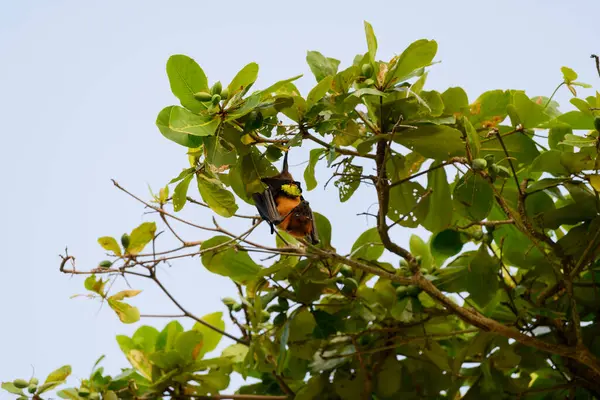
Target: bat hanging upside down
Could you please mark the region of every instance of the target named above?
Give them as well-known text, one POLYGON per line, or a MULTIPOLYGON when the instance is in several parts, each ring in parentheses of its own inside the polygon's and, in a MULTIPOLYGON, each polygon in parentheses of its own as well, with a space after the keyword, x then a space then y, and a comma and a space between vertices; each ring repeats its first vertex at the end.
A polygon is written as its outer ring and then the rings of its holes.
POLYGON ((252 196, 259 214, 271 227, 271 233, 273 233, 276 226, 280 229, 285 231, 296 238, 303 238, 307 237, 311 243, 315 244, 319 243, 316 227, 314 220, 314 216, 309 204, 302 196, 302 191, 300 182, 294 180, 292 176, 288 171, 288 154, 286 150, 284 157, 282 172, 275 176, 268 178, 263 178, 260 180, 268 186, 263 193, 256 193, 252 196))

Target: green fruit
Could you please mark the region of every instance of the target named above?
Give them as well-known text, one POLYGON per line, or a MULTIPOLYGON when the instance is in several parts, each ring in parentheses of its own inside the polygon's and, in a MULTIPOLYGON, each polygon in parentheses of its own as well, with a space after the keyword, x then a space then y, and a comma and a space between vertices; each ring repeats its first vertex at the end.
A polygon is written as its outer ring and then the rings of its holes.
POLYGON ((350 278, 354 275, 352 268, 347 265, 343 265, 340 269, 339 271, 342 276, 350 278))
POLYGON ((287 310, 289 307, 289 303, 287 299, 283 297, 278 297, 278 302, 281 307, 285 310, 287 310))
POLYGON ((18 399, 16 400, 28 400, 28 397, 26 396, 20 396, 16 398, 18 399))
POLYGON ((358 342, 361 346, 365 346, 370 344, 372 343, 374 338, 373 335, 369 334, 364 334, 359 337, 358 342))
POLYGON ((419 294, 421 290, 419 287, 415 286, 401 286, 396 289, 396 295, 398 299, 405 298, 403 297, 410 296, 415 297, 419 294))
POLYGON ((108 260, 105 260, 99 263, 99 267, 104 268, 110 268, 112 266, 112 262, 108 260))
POLYGON ((368 86, 373 85, 375 82, 375 80, 371 78, 367 79, 363 82, 363 83, 368 86))
POLYGON ((286 321, 287 319, 287 315, 284 313, 280 313, 274 318, 273 323, 275 326, 279 326, 283 325, 286 321))
POLYGON ((472 166, 473 170, 477 171, 481 171, 485 169, 487 166, 487 161, 484 159, 481 158, 477 158, 472 161, 472 166))
POLYGON ((260 111, 254 110, 249 113, 245 123, 244 130, 246 132, 252 131, 257 129, 261 127, 263 122, 263 117, 260 111))
POLYGON ((335 278, 335 282, 339 284, 342 284, 344 279, 344 277, 340 276, 339 276, 335 278))
POLYGON ((226 297, 221 299, 224 305, 231 309, 237 303, 234 299, 230 297, 226 297))
POLYGON ((373 68, 371 64, 363 64, 361 68, 362 75, 368 78, 373 74, 373 68))
POLYGON ((25 388, 29 386, 29 383, 26 381, 22 379, 16 379, 13 381, 13 385, 18 388, 21 389, 25 388))
POLYGON ((346 277, 348 278, 344 278, 342 282, 345 285, 343 286, 349 288, 349 290, 354 290, 358 288, 358 284, 356 280, 353 278, 352 278, 346 277))
POLYGON ((398 299, 400 299, 406 296, 408 287, 404 286, 400 286, 396 288, 396 295, 398 299))
POLYGON ((489 154, 484 156, 485 161, 489 164, 493 164, 495 161, 495 155, 491 154, 489 154))
POLYGON ((232 306, 232 310, 235 312, 237 312, 241 310, 242 310, 242 305, 238 303, 237 303, 232 306))
POLYGON ((229 93, 227 88, 226 88, 222 90, 220 94, 222 99, 223 100, 227 100, 229 96, 229 93))
POLYGON ((99 400, 100 398, 100 394, 96 392, 94 392, 90 394, 89 398, 92 400, 99 400))
POLYGON ((220 81, 218 81, 212 86, 211 90, 211 94, 213 95, 217 94, 220 95, 222 91, 222 85, 220 81))
POLYGON ((418 286, 410 286, 408 287, 407 288, 407 294, 408 296, 417 297, 421 290, 418 286))
POLYGON ((214 94, 212 97, 212 104, 214 105, 218 104, 221 100, 221 96, 218 94, 214 94))
POLYGON ((403 285, 398 282, 392 281, 391 284, 392 287, 397 288, 401 286, 401 285, 403 285))
POLYGON ((32 377, 29 382, 29 384, 33 384, 38 385, 39 381, 37 378, 33 377, 32 377))
POLYGON ((595 117, 594 122, 594 126, 596 130, 596 131, 600 132, 600 117, 595 117))
POLYGON ((260 318, 263 323, 268 321, 270 318, 270 313, 268 311, 264 310, 261 313, 260 318))
POLYGON ((505 167, 500 165, 496 165, 497 169, 497 174, 501 177, 506 178, 510 177, 510 173, 509 169, 505 167))
POLYGON ((122 245, 125 250, 127 249, 130 243, 130 238, 128 234, 126 233, 124 233, 121 238, 121 243, 122 245))
POLYGON ((399 263, 400 268, 408 268, 408 263, 405 259, 401 259, 399 263))
POLYGON ((37 385, 35 384, 29 384, 28 388, 27 386, 27 391, 32 394, 36 392, 37 390, 37 385))
POLYGON ((195 99, 201 102, 206 102, 211 101, 213 96, 212 95, 211 93, 203 92, 198 92, 193 95, 195 99))
POLYGON ((421 266, 422 264, 422 257, 420 256, 415 256, 415 260, 418 266, 421 266))
POLYGON ((89 389, 85 388, 80 388, 78 392, 78 395, 81 397, 89 397, 90 393, 89 389))

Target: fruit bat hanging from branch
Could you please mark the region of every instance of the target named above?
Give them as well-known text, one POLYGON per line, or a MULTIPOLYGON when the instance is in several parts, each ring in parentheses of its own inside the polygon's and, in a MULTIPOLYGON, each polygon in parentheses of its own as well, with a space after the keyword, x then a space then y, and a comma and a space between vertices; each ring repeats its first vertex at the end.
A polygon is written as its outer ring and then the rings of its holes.
POLYGON ((260 180, 268 186, 262 193, 254 193, 252 197, 255 202, 256 207, 262 219, 266 221, 271 227, 271 233, 274 232, 275 226, 279 229, 284 231, 297 238, 308 238, 311 243, 315 244, 319 243, 318 235, 313 214, 308 201, 303 198, 300 182, 294 180, 288 169, 288 152, 286 151, 284 156, 282 172, 277 175, 267 178, 263 178, 260 180))

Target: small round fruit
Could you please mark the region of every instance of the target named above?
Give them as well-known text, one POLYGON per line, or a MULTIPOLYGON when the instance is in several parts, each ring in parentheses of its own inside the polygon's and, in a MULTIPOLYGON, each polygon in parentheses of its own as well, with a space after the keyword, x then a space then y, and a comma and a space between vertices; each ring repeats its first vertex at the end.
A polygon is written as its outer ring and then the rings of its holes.
POLYGON ((25 388, 29 386, 29 383, 26 381, 22 379, 16 379, 13 381, 13 385, 18 388, 21 389, 25 388))
POLYGON ((400 268, 408 268, 409 264, 408 263, 405 259, 401 259, 399 263, 400 268))
POLYGON ((39 384, 39 380, 37 378, 33 377, 32 377, 29 382, 29 384, 39 385, 37 384, 39 384))
POLYGON ((595 117, 594 122, 594 126, 596 130, 596 131, 600 132, 600 117, 595 117))
POLYGON ((201 102, 207 102, 212 100, 212 94, 207 92, 198 92, 193 95, 195 99, 201 102))
POLYGON ((218 94, 214 94, 212 97, 212 104, 216 105, 217 104, 221 101, 221 96, 218 94))
POLYGON ((232 310, 235 312, 237 312, 241 310, 242 310, 242 305, 238 303, 237 303, 232 306, 232 310))
POLYGON ((362 75, 368 78, 373 74, 373 68, 371 64, 367 63, 365 64, 363 64, 361 68, 362 75))
POLYGON ((344 279, 345 279, 344 277, 340 276, 339 276, 335 278, 335 282, 339 284, 342 284, 344 279))
POLYGON ((493 164, 495 161, 495 155, 491 154, 488 154, 484 156, 484 158, 488 164, 493 164))
POLYGON ((285 310, 287 310, 289 307, 289 303, 287 299, 283 297, 278 297, 278 302, 281 307, 285 310))
POLYGON ((371 78, 367 79, 363 82, 363 83, 368 86, 373 85, 375 82, 375 80, 371 78))
POLYGON ((346 277, 343 281, 344 286, 349 288, 350 290, 354 290, 358 288, 358 284, 356 280, 353 278, 346 277))
POLYGON ((247 132, 257 129, 261 127, 263 122, 263 117, 261 112, 256 110, 252 110, 248 115, 248 117, 245 123, 244 131, 247 132))
POLYGON ((36 392, 37 390, 37 385, 35 384, 29 384, 27 388, 27 391, 32 394, 36 392))
POLYGON ((270 318, 270 313, 268 311, 264 310, 261 313, 260 318, 263 323, 268 321, 270 318))
POLYGON ((349 278, 353 276, 354 274, 352 268, 347 265, 343 265, 340 269, 339 271, 342 276, 349 278))
POLYGON ((234 299, 230 297, 226 297, 221 299, 223 304, 227 306, 227 307, 231 309, 237 303, 234 299))
POLYGON ((78 392, 78 395, 81 397, 89 397, 90 393, 89 389, 85 388, 80 388, 78 392))
POLYGON ((287 319, 287 315, 284 313, 280 313, 274 318, 273 323, 275 326, 279 326, 283 325, 286 321, 287 319))
POLYGON ((404 286, 400 286, 396 288, 396 295, 398 299, 400 299, 408 295, 408 287, 404 286))
POLYGON ((100 400, 100 394, 96 392, 92 392, 94 393, 90 393, 89 398, 92 400, 100 400))
POLYGON ((130 238, 128 234, 126 233, 124 233, 121 238, 121 243, 124 249, 127 249, 130 243, 130 238))
POLYGON ((421 291, 421 289, 417 286, 408 286, 407 289, 407 295, 409 296, 416 297, 421 291))
POLYGON ((227 88, 226 88, 222 90, 220 94, 222 99, 223 100, 227 100, 229 96, 229 92, 227 88))
POLYGON ((103 260, 103 261, 99 263, 99 267, 102 268, 110 268, 112 266, 112 262, 108 260, 103 260))
POLYGON ((222 85, 220 81, 218 81, 212 86, 211 90, 211 94, 213 95, 218 94, 220 95, 222 91, 222 85))
POLYGON ((497 174, 501 177, 506 178, 510 177, 510 173, 509 169, 505 167, 500 165, 496 165, 498 169, 497 172, 497 174))
POLYGON ((481 158, 477 158, 472 161, 472 166, 473 170, 477 171, 481 171, 485 169, 487 166, 487 161, 484 159, 481 158))
POLYGON ((489 171, 494 174, 496 175, 499 174, 499 166, 496 164, 493 164, 489 165, 489 171))

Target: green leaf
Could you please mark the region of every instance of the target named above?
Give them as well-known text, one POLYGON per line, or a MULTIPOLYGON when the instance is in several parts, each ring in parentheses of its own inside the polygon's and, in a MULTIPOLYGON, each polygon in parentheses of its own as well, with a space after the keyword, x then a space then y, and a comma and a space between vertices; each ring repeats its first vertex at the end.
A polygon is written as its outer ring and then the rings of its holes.
POLYGON ((513 126, 521 124, 526 128, 534 128, 547 121, 551 118, 544 113, 544 108, 543 106, 532 101, 522 92, 516 92, 513 96, 512 104, 509 104, 507 109, 511 112, 511 119, 513 119, 513 126))
POLYGON ((401 322, 410 322, 414 319, 413 306, 413 297, 407 296, 393 305, 390 311, 391 316, 395 319, 401 322))
POLYGON ((459 130, 443 125, 424 125, 412 130, 402 132, 402 135, 394 135, 394 141, 407 147, 425 157, 440 160, 446 159, 450 157, 465 155, 465 147, 462 138, 462 134, 459 130))
POLYGON ((97 277, 93 274, 86 278, 84 282, 84 286, 87 290, 92 291, 102 296, 104 295, 104 286, 106 282, 102 280, 102 278, 95 279, 97 277))
POLYGON ((379 234, 376 227, 369 229, 362 233, 352 246, 351 254, 353 259, 373 261, 377 260, 383 253, 385 248, 382 244, 379 234))
POLYGON ((468 117, 470 121, 476 129, 483 127, 495 126, 504 120, 507 115, 507 108, 511 99, 511 95, 510 91, 494 90, 486 92, 479 96, 477 100, 470 106, 470 114, 468 117))
POLYGON ((431 241, 431 248, 433 253, 447 258, 453 256, 457 254, 461 251, 463 247, 463 243, 460 232, 456 231, 452 229, 447 229, 434 235, 431 241))
POLYGON ((310 152, 310 156, 308 165, 304 172, 304 179, 306 183, 306 190, 310 191, 317 187, 317 182, 315 176, 315 166, 321 155, 325 153, 325 149, 312 149, 310 152))
POLYGON ((317 81, 319 82, 328 76, 332 76, 336 75, 340 61, 333 58, 329 58, 317 51, 308 51, 307 54, 306 60, 309 66, 317 81))
POLYGON ((229 94, 231 99, 235 94, 246 91, 256 80, 258 76, 259 66, 255 62, 248 64, 239 71, 228 86, 229 94))
POLYGON ((134 323, 140 320, 140 313, 137 307, 135 307, 123 302, 114 300, 109 298, 108 301, 109 306, 115 311, 121 321, 126 324, 134 323))
POLYGON ((327 76, 318 82, 316 86, 309 92, 306 101, 307 105, 307 109, 312 108, 318 101, 322 99, 331 88, 331 84, 333 80, 333 76, 327 76))
POLYGON ((197 180, 199 192, 202 198, 214 212, 221 216, 229 218, 229 217, 233 216, 238 209, 233 194, 223 187, 223 185, 218 180, 209 177, 204 173, 200 173, 195 176, 197 176, 197 180))
POLYGON ((596 147, 596 139, 592 138, 583 137, 571 134, 565 134, 564 140, 559 143, 569 146, 582 148, 587 147, 596 147))
MULTIPOLYGON (((77 389, 71 388, 67 388, 69 389, 64 389, 57 392, 56 394, 61 398, 66 399, 76 400, 80 400, 82 399, 79 395, 77 389)), ((107 399, 106 395, 103 399, 107 399)))
POLYGON ((156 328, 149 326, 142 326, 136 330, 131 339, 135 347, 142 350, 146 353, 150 353, 154 352, 156 347, 156 343, 160 334, 156 328))
POLYGON ((69 365, 65 365, 55 370, 48 375, 45 381, 45 383, 49 383, 53 382, 62 381, 66 380, 70 375, 72 371, 71 366, 69 365))
POLYGON ((189 148, 196 148, 202 144, 202 137, 191 135, 185 132, 181 132, 171 128, 171 115, 173 111, 178 106, 170 106, 163 109, 159 114, 157 118, 156 123, 162 135, 168 139, 176 143, 189 148))
POLYGON ((156 230, 156 222, 144 222, 136 228, 130 233, 130 241, 129 245, 127 249, 127 253, 134 255, 140 253, 149 242, 153 240, 156 230))
POLYGON ((313 214, 317 228, 318 235, 320 241, 319 246, 325 248, 331 248, 331 243, 332 227, 330 221, 323 215, 314 211, 313 214))
POLYGON ((460 87, 451 87, 441 94, 442 100, 444 104, 444 113, 448 115, 465 112, 463 111, 468 108, 469 104, 468 101, 468 97, 465 91, 460 87))
POLYGON ((180 182, 176 185, 173 195, 173 203, 174 211, 178 212, 183 208, 187 201, 187 194, 190 183, 194 176, 194 173, 188 175, 180 182))
POLYGON ((363 171, 363 167, 361 166, 347 165, 344 169, 344 175, 338 180, 333 184, 338 188, 339 192, 339 197, 341 202, 345 202, 351 198, 354 193, 360 185, 361 181, 359 177, 363 171))
POLYGON ((434 341, 429 341, 426 346, 422 349, 424 355, 428 358, 439 368, 444 371, 451 371, 448 355, 446 351, 438 342, 434 341))
POLYGON ((492 209, 494 198, 493 190, 490 184, 482 177, 479 174, 467 173, 458 180, 454 187, 453 196, 454 209, 461 215, 474 221, 481 221, 485 219, 492 209))
POLYGON ((411 252, 416 256, 421 257, 421 268, 427 271, 431 270, 433 259, 430 248, 418 235, 412 234, 409 240, 409 247, 411 252))
MULTIPOLYGON (((174 346, 175 340, 180 333, 183 332, 183 328, 178 321, 172 321, 166 325, 160 333, 157 339, 156 344, 156 350, 171 350, 174 346)), ((121 349, 126 352, 122 346, 121 349)))
POLYGON ((176 340, 174 345, 175 349, 181 356, 187 362, 195 360, 200 352, 202 348, 203 344, 203 334, 196 330, 191 330, 182 333, 178 336, 176 340))
POLYGON ((451 225, 453 209, 450 188, 444 168, 439 168, 428 172, 428 184, 427 188, 433 192, 423 200, 428 206, 428 212, 426 218, 422 221, 422 225, 431 232, 437 232, 446 228, 451 225))
POLYGON ((377 396, 384 398, 393 398, 394 394, 400 390, 404 381, 402 378, 403 376, 403 368, 401 362, 398 361, 395 354, 390 354, 382 364, 377 374, 376 381, 376 390, 377 396))
POLYGON ((23 393, 22 389, 17 388, 12 382, 3 382, 1 385, 2 388, 10 393, 18 395, 23 395, 23 393))
POLYGON ((181 104, 192 112, 197 113, 207 108, 205 105, 194 98, 195 93, 203 91, 209 91, 207 79, 205 74, 201 67, 190 57, 183 55, 174 55, 169 58, 166 68, 172 92, 180 100, 181 104))
POLYGON ((490 256, 485 245, 482 245, 477 252, 469 264, 469 272, 467 276, 467 290, 470 294, 470 297, 480 306, 485 306, 494 297, 499 286, 497 274, 500 267, 498 260, 490 256))
POLYGON ((122 255, 121 249, 118 243, 115 238, 106 236, 98 239, 98 242, 105 250, 112 251, 115 255, 120 256, 122 255))
POLYGON ((530 172, 547 172, 554 175, 568 175, 569 173, 566 168, 561 161, 563 153, 557 150, 551 150, 542 153, 536 158, 530 166, 529 169, 530 172))
POLYGON ((569 83, 576 80, 578 76, 576 72, 570 68, 565 66, 561 67, 561 69, 563 76, 564 82, 569 83))
POLYGON ((260 270, 260 266, 255 263, 250 257, 247 252, 239 251, 231 245, 224 246, 224 243, 230 242, 231 238, 224 236, 216 236, 203 242, 201 246, 202 256, 201 256, 203 265, 210 271, 220 275, 229 277, 236 282, 243 282, 256 278, 260 270), (207 250, 213 248, 215 250, 207 250))
POLYGON ((368 52, 371 63, 375 61, 377 49, 377 41, 372 25, 368 22, 364 20, 364 26, 366 37, 368 48, 368 52))
MULTIPOLYGON (((216 348, 222 337, 221 333, 216 332, 212 329, 196 321, 193 328, 194 330, 202 333, 204 341, 204 344, 198 358, 202 358, 204 354, 208 353, 216 348)), ((222 312, 216 312, 214 313, 208 314, 202 317, 201 320, 223 331, 225 330, 225 323, 222 318, 222 312)))
POLYGON ((427 66, 431 64, 437 52, 438 45, 436 41, 432 40, 420 39, 410 44, 406 50, 401 54, 395 65, 386 79, 386 86, 393 79, 398 82, 402 82, 415 71, 427 66))
POLYGON ((593 129, 594 125, 594 117, 587 113, 583 113, 580 111, 569 111, 559 116, 552 122, 548 123, 549 127, 562 126, 566 125, 570 126, 574 130, 586 130, 593 129))

